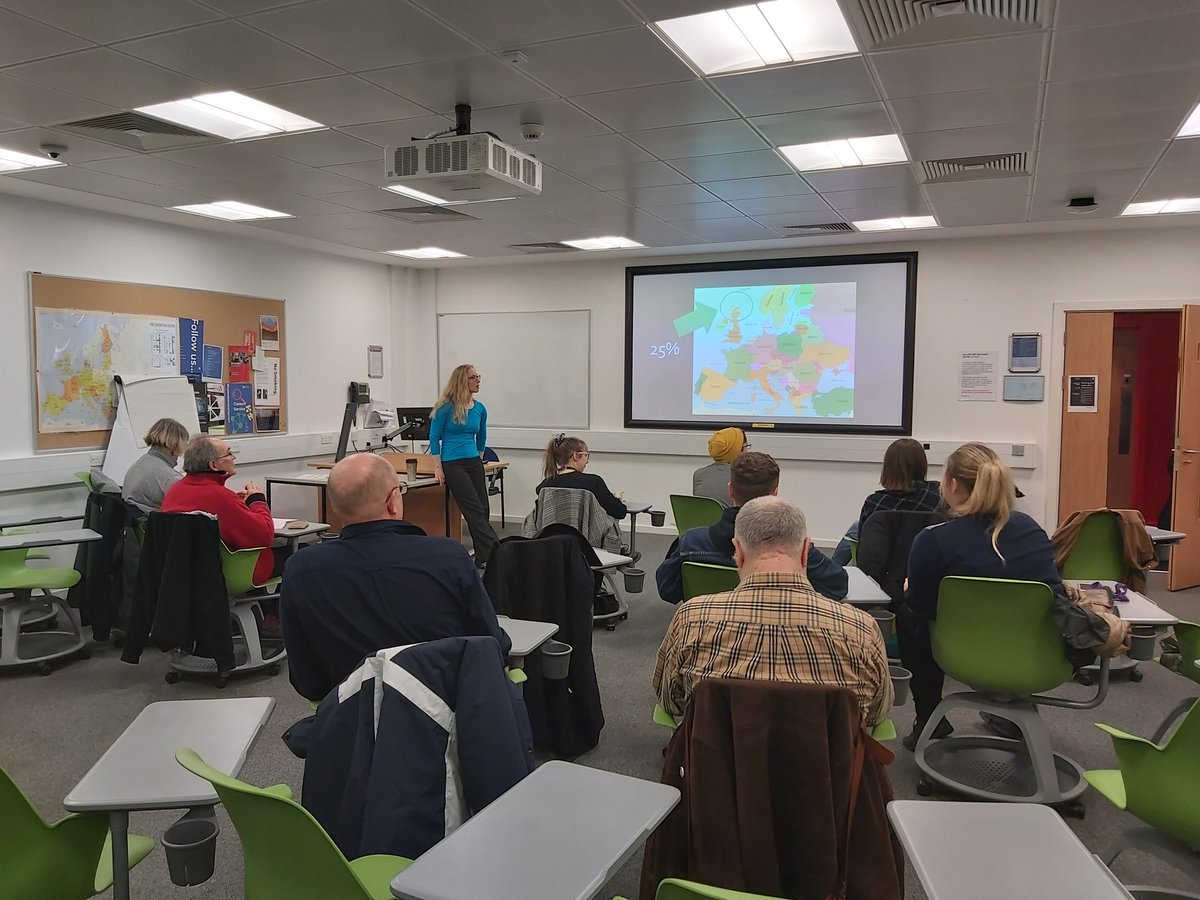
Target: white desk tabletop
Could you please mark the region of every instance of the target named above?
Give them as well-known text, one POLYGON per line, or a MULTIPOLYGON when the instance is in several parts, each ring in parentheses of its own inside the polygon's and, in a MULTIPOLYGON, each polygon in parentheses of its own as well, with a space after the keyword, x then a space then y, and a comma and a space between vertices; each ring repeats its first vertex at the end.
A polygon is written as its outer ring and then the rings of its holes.
POLYGON ((593 548, 600 561, 600 565, 594 568, 599 569, 617 568, 621 566, 630 565, 634 562, 632 557, 615 553, 598 548, 593 548))
MULTIPOLYGON (((1174 625, 1178 621, 1177 617, 1164 609, 1142 594, 1128 589, 1127 594, 1128 600, 1124 602, 1118 601, 1114 603, 1114 607, 1122 619, 1133 625, 1160 626, 1174 625)), ((1099 582, 1112 589, 1117 582, 1111 581, 1099 582)), ((1077 585, 1091 584, 1095 581, 1072 581, 1077 585)))
POLYGON ((1154 544, 1171 544, 1180 542, 1187 537, 1186 533, 1167 530, 1154 526, 1146 526, 1146 530, 1154 544))
POLYGON ((269 474, 263 477, 265 482, 305 485, 324 485, 328 483, 329 470, 297 470, 289 472, 269 474))
POLYGON ((103 537, 96 531, 88 529, 36 532, 0 536, 0 550, 59 546, 99 541, 103 537))
POLYGON ((886 605, 890 602, 890 598, 877 582, 860 569, 854 566, 845 566, 849 581, 848 592, 844 602, 857 606, 873 606, 886 605))
POLYGON ((323 532, 329 530, 330 525, 323 523, 308 522, 303 528, 288 528, 289 524, 296 520, 281 518, 273 518, 276 537, 289 539, 293 539, 323 532))
POLYGON ((590 900, 630 857, 680 799, 676 788, 561 761, 547 762, 399 874, 390 883, 394 897, 409 900, 590 900))
POLYGON ((1130 900, 1131 896, 1074 834, 1055 811, 1039 804, 923 801, 891 801, 887 812, 930 900, 1013 900, 1130 900))
POLYGON ((18 516, 0 517, 0 529, 19 527, 37 526, 79 520, 83 519, 83 513, 73 515, 62 515, 38 517, 18 516))
POLYGON ((624 501, 624 505, 629 513, 642 513, 647 512, 652 508, 653 504, 649 502, 629 500, 624 501))
POLYGON ((262 697, 155 702, 147 705, 67 796, 63 806, 74 812, 118 810, 172 809, 214 803, 218 798, 210 783, 184 770, 175 759, 176 750, 190 746, 212 767, 236 777, 253 743, 275 706, 275 699, 262 697))
POLYGON ((555 634, 559 628, 558 624, 531 620, 515 619, 504 616, 497 616, 499 624, 509 637, 512 644, 509 656, 516 657, 528 656, 555 634))

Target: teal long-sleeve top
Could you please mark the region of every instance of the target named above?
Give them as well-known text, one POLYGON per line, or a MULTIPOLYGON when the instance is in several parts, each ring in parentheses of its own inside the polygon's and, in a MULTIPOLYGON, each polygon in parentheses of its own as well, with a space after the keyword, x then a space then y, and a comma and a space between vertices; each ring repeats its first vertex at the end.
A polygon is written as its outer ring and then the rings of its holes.
POLYGON ((442 462, 478 457, 486 448, 486 433, 487 411, 482 403, 475 401, 474 405, 469 408, 464 422, 456 423, 453 419, 453 404, 445 404, 438 408, 430 422, 430 455, 440 455, 442 462))

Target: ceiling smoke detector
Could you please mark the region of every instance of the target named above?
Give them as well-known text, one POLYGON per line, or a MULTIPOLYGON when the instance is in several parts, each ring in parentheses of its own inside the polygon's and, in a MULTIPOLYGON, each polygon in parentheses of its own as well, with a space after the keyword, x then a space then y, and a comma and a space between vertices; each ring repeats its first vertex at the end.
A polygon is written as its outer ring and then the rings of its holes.
POLYGON ((1099 209, 1099 205, 1093 196, 1071 197, 1066 207, 1068 213, 1082 215, 1093 213, 1099 209))

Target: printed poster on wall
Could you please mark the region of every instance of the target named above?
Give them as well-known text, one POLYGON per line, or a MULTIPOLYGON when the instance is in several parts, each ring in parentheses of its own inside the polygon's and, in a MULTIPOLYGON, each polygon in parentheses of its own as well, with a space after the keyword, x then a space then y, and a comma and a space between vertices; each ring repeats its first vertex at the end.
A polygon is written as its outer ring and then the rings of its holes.
POLYGON ((260 345, 263 350, 270 351, 276 351, 280 350, 279 335, 279 321, 277 315, 259 315, 260 329, 260 345))
POLYGON ((209 402, 206 387, 199 375, 187 375, 187 379, 192 388, 195 399, 197 414, 201 433, 208 433, 208 424, 209 402))
POLYGON ((224 383, 205 382, 208 405, 208 434, 224 434, 226 423, 226 396, 224 383))
POLYGON ((254 429, 253 396, 253 386, 249 383, 231 383, 227 384, 226 423, 226 432, 231 435, 238 434, 252 434, 254 429))
POLYGON ((959 401, 995 401, 997 392, 997 375, 999 359, 999 352, 994 351, 962 351, 960 357, 959 401))
POLYGON ((248 349, 251 355, 254 355, 258 344, 259 334, 256 330, 246 329, 243 333, 243 343, 248 349))
POLYGON ((1097 397, 1098 393, 1098 375, 1071 375, 1068 381, 1068 404, 1067 411, 1071 413, 1098 413, 1097 397))
POLYGON ((255 407, 254 411, 255 423, 255 430, 257 433, 276 432, 280 430, 280 412, 278 408, 255 407))
POLYGON ((221 346, 204 344, 202 359, 202 377, 204 382, 223 382, 224 354, 221 346))
POLYGON ((254 373, 255 396, 255 406, 274 407, 280 406, 280 359, 271 357, 263 357, 264 365, 254 373))
POLYGON ((203 335, 204 325, 203 320, 180 318, 178 326, 182 344, 179 371, 181 375, 201 377, 203 366, 203 335))
POLYGON ((228 379, 229 383, 244 383, 249 381, 251 377, 251 359, 254 351, 247 346, 231 346, 227 347, 228 355, 228 364, 229 368, 228 379))
POLYGON ((149 374, 158 375, 176 375, 179 371, 179 321, 175 319, 152 319, 150 323, 149 374))

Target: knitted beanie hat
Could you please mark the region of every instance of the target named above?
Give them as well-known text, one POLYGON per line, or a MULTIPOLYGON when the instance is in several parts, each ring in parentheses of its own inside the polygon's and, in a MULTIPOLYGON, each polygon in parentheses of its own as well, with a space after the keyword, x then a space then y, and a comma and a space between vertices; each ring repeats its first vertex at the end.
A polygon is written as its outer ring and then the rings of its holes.
POLYGON ((743 432, 740 428, 730 427, 718 431, 709 439, 708 448, 710 455, 714 461, 721 463, 729 463, 739 455, 743 448, 745 437, 743 432))

